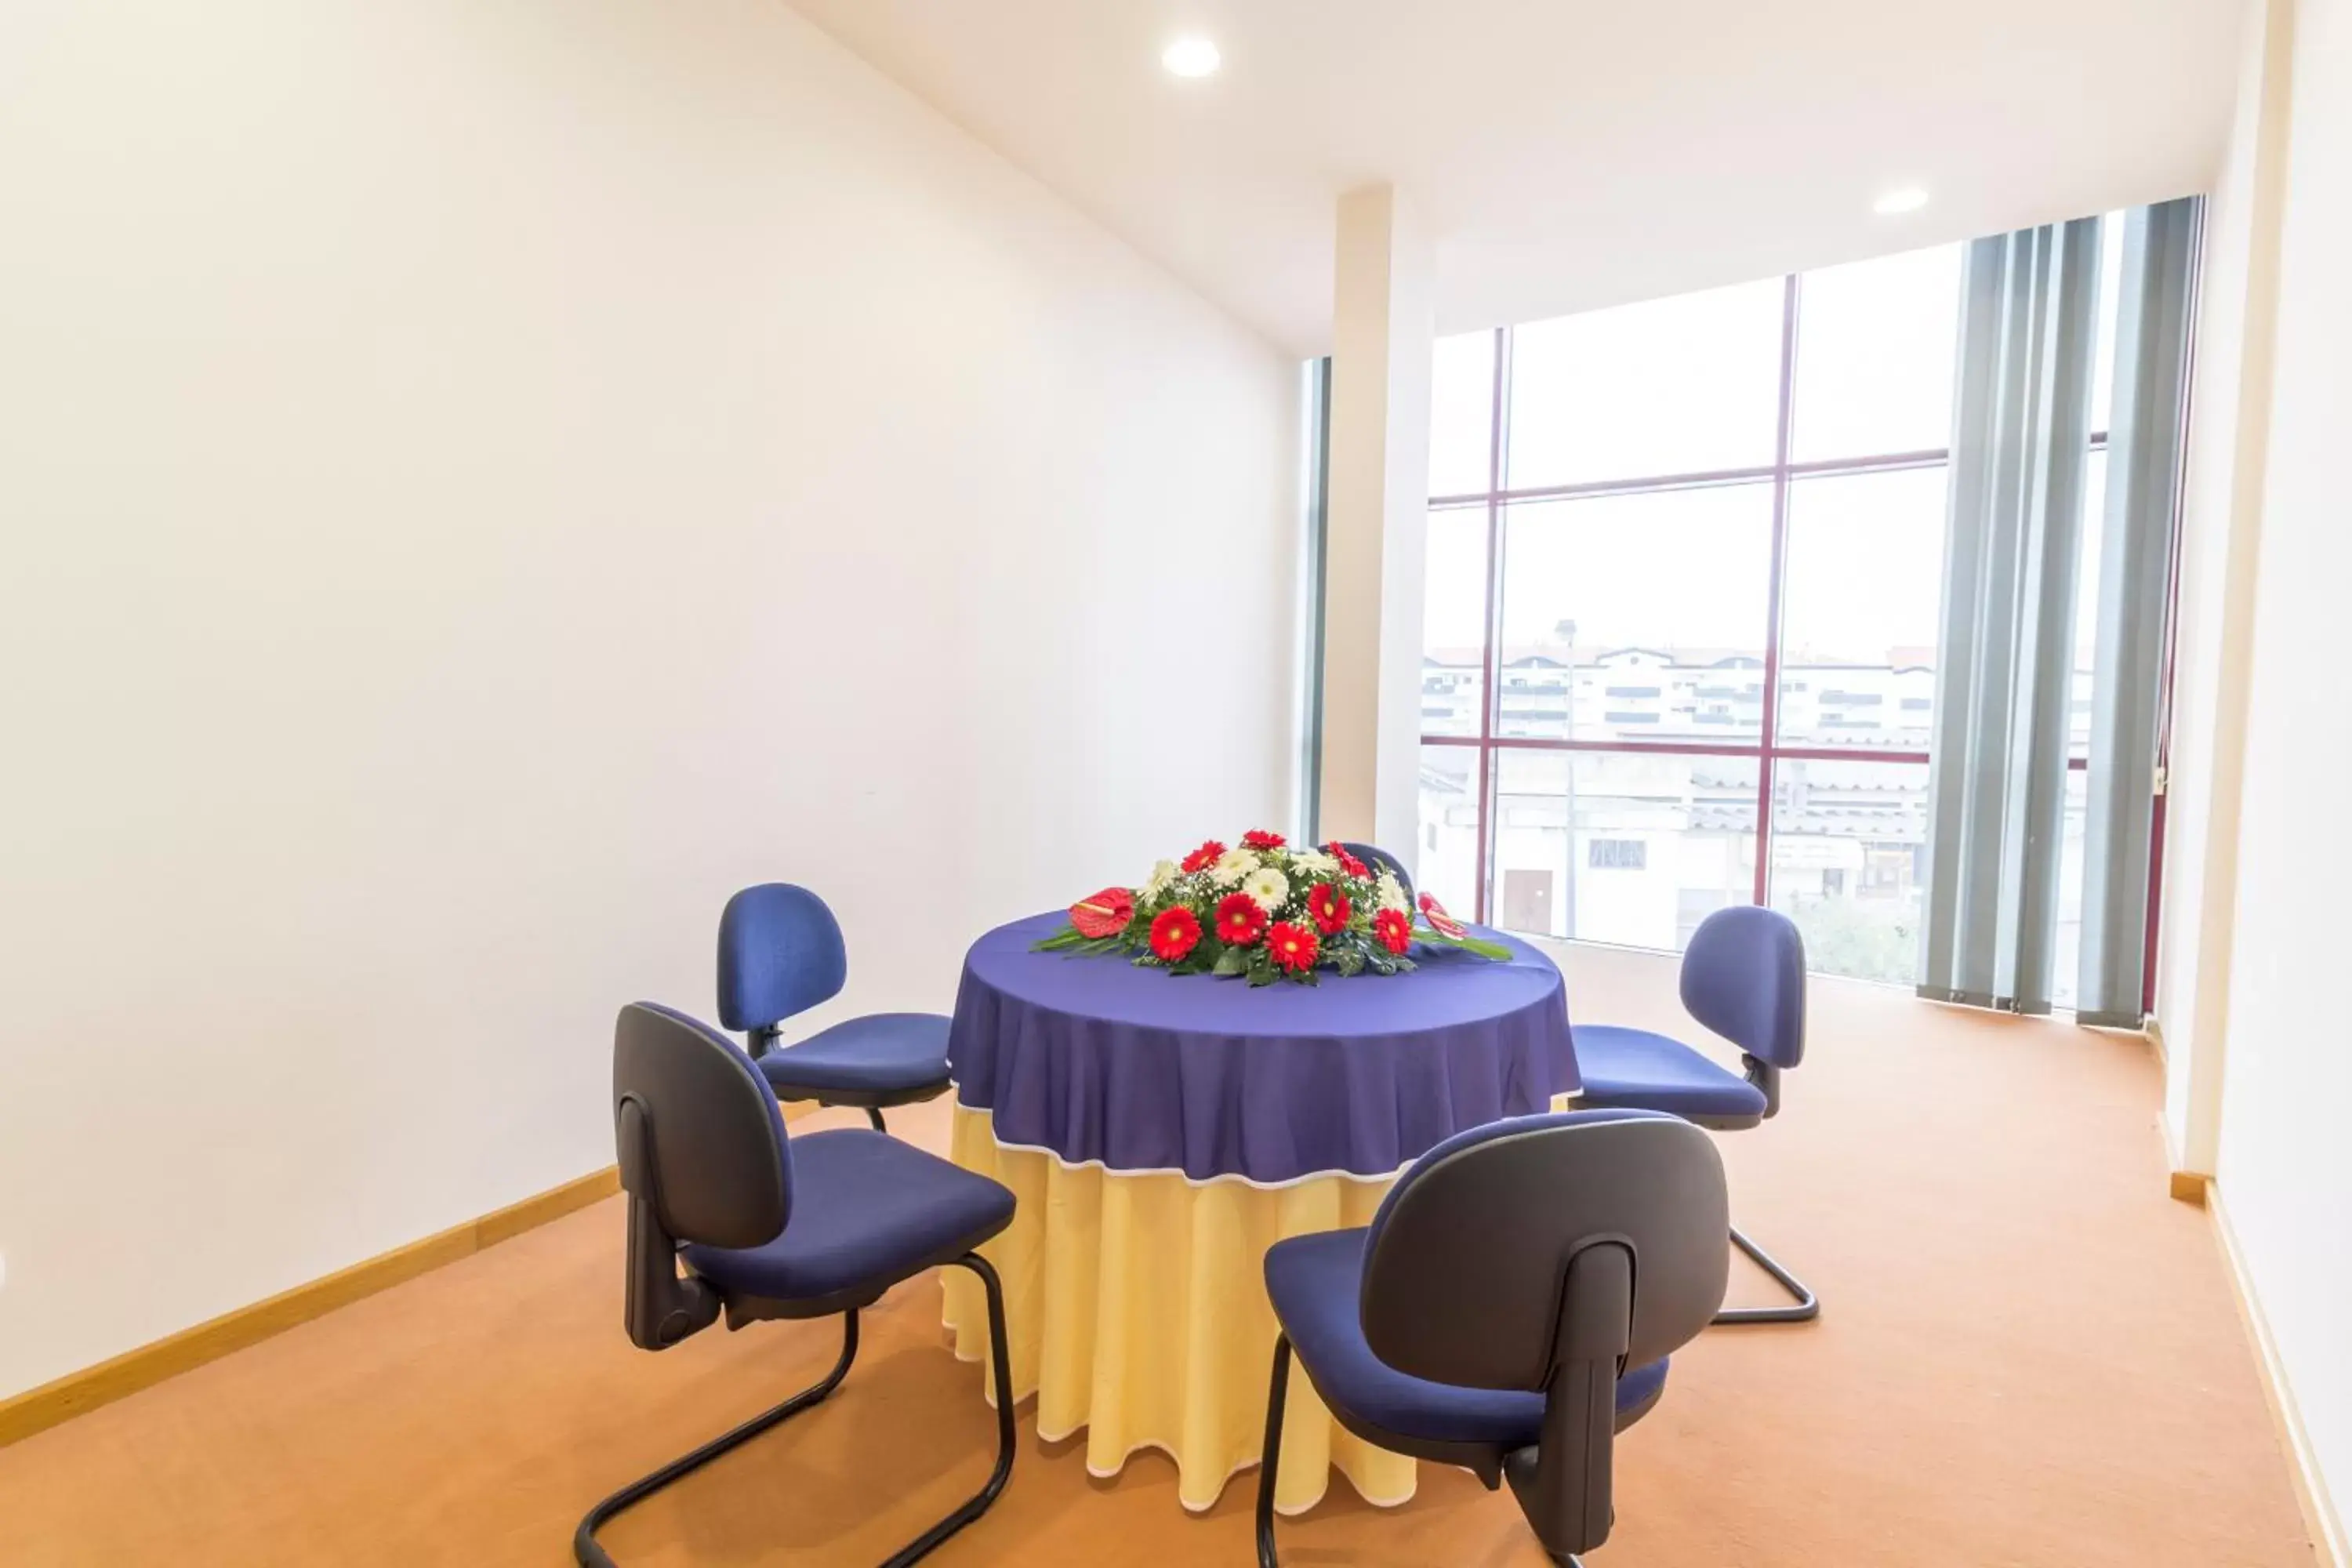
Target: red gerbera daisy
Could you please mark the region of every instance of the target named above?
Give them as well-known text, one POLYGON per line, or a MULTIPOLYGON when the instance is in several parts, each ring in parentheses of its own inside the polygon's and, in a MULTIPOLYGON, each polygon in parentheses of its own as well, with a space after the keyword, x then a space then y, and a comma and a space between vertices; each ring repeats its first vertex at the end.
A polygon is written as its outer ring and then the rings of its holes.
POLYGON ((1197 945, 1202 932, 1198 917, 1188 908, 1179 905, 1165 910, 1152 921, 1150 929, 1150 946, 1155 956, 1169 963, 1180 962, 1197 945))
POLYGON ((1219 940, 1228 945, 1245 946, 1255 942, 1266 930, 1268 918, 1265 910, 1247 894, 1237 892, 1227 896, 1218 903, 1215 912, 1215 932, 1219 940))
POLYGON ((1408 950, 1412 941, 1412 920, 1402 910, 1387 909, 1380 911, 1373 921, 1374 934, 1387 951, 1393 954, 1402 955, 1408 950))
POLYGON ((1334 884, 1327 882, 1317 885, 1308 895, 1307 910, 1319 931, 1326 936, 1335 935, 1346 928, 1352 912, 1350 900, 1334 884))
POLYGON ((1281 848, 1286 841, 1283 835, 1264 830, 1251 830, 1244 835, 1243 844, 1250 849, 1263 851, 1281 848))
POLYGON ((1274 924, 1267 935, 1267 949, 1277 965, 1295 973, 1302 973, 1313 968, 1319 955, 1319 942, 1313 930, 1287 921, 1274 924))
POLYGON ((1372 874, 1370 867, 1339 841, 1332 841, 1324 847, 1339 863, 1345 874, 1354 879, 1370 879, 1372 874))
POLYGON ((1226 845, 1213 839, 1206 841, 1183 859, 1181 864, 1181 870, 1185 874, 1195 874, 1211 867, 1226 853, 1226 845))

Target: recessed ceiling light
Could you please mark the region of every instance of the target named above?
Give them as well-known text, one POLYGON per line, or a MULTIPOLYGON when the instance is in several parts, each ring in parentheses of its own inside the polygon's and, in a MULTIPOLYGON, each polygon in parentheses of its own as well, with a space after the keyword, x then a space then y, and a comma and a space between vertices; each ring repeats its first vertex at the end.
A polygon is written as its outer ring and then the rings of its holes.
POLYGON ((1917 211, 1928 204, 1928 195, 1924 189, 1916 186, 1906 186, 1888 191, 1879 196, 1874 205, 1874 212, 1883 216, 1894 216, 1917 211))
POLYGON ((1202 78, 1213 74, 1221 66, 1221 54, 1214 43, 1205 37, 1192 37, 1180 39, 1167 47, 1162 55, 1163 65, 1171 73, 1181 78, 1202 78))

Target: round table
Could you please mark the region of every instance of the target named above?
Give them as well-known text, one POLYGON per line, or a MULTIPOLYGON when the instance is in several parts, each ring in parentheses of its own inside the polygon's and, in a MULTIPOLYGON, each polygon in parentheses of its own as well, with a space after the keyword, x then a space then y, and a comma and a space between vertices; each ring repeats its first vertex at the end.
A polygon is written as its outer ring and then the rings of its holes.
MULTIPOLYGON (((1089 1472, 1112 1476, 1137 1449, 1157 1447, 1177 1461, 1183 1506, 1202 1510, 1260 1454, 1275 1323, 1263 1285, 1262 1255, 1275 1241, 1305 1232, 1368 1224, 1394 1177, 1416 1157, 1458 1130, 1550 1108, 1578 1088, 1561 975, 1549 958, 1515 938, 1480 931, 1512 951, 1508 963, 1423 946, 1414 973, 1265 986, 1136 967, 1122 958, 1032 952, 1065 918, 1056 913, 1013 922, 981 937, 967 955, 950 1036, 954 1161, 1010 1186, 1019 1201, 1013 1226, 982 1248, 1003 1279, 1016 1398, 1036 1393, 1040 1436, 1055 1440, 1086 1428, 1089 1472)), ((1414 1461, 1370 1447, 1338 1426, 1294 1368, 1276 1497, 1283 1512, 1304 1511, 1322 1497, 1333 1464, 1375 1505, 1399 1504, 1413 1495, 1414 1461)), ((945 1318, 965 1359, 984 1360, 985 1320, 977 1283, 950 1272, 945 1318)))

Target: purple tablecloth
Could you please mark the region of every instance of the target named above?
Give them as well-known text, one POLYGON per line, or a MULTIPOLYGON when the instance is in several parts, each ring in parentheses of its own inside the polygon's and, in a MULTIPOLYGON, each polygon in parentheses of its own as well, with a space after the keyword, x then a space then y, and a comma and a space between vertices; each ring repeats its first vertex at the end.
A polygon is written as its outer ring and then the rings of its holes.
POLYGON ((1119 1171, 1176 1171, 1197 1182, 1225 1176, 1274 1185, 1328 1172, 1385 1177, 1460 1129, 1548 1109, 1554 1096, 1579 1088, 1561 976, 1552 962, 1521 942, 1484 931, 1513 951, 1507 963, 1447 950, 1417 949, 1413 973, 1252 988, 1238 980, 1173 976, 1111 956, 1077 957, 1029 951, 1065 919, 1057 913, 1013 922, 983 935, 968 952, 950 1036, 950 1059, 960 1104, 991 1112, 997 1141, 1119 1171))

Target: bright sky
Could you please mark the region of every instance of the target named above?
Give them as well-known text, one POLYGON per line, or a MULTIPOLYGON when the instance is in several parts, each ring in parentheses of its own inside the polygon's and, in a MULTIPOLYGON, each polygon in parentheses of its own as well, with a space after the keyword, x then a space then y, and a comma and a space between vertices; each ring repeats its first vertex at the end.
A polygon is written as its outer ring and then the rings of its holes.
MULTIPOLYGON (((1774 279, 1518 327, 1513 333, 1507 489, 1769 465, 1774 444, 1783 283, 1774 279)), ((1762 649, 1770 525, 1770 486, 1753 483, 1643 495, 1524 503, 1507 512, 1503 636, 1508 643, 1550 638, 1559 621, 1574 619, 1579 647, 1695 646, 1762 649)), ((1948 444, 1962 248, 1954 245, 1806 274, 1801 283, 1791 451, 1797 462, 1939 447, 1948 444)), ((1791 649, 1875 658, 1890 647, 1936 642, 1944 525, 1944 471, 1937 469, 1801 479, 1792 487, 1786 640, 1791 649)), ((1490 460, 1493 333, 1442 339, 1436 346, 1431 486, 1436 495, 1485 491, 1490 460)), ((1432 513, 1426 645, 1474 648, 1483 635, 1485 510, 1477 507, 1432 513)), ((2122 224, 2106 224, 2095 426, 2106 422, 2122 224)), ((2086 544, 2081 604, 2094 602, 2095 528, 2086 544)))

